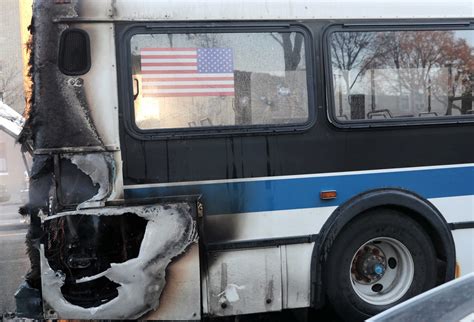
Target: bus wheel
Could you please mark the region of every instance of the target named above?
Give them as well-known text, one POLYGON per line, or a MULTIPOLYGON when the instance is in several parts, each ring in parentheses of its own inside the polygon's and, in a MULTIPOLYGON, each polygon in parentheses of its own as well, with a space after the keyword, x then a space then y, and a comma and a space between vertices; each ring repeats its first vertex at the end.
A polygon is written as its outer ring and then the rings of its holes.
POLYGON ((325 284, 327 288, 326 294, 331 304, 342 318, 349 321, 363 320, 422 292, 436 286, 436 253, 431 240, 421 225, 404 213, 389 209, 375 209, 366 212, 349 222, 337 237, 332 246, 325 267, 325 284))

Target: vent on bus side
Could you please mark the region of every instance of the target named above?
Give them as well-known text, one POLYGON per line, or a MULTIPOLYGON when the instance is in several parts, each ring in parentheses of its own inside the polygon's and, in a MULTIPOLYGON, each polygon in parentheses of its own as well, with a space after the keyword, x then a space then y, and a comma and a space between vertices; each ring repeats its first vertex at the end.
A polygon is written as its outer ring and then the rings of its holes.
POLYGON ((88 35, 84 30, 73 28, 71 28, 66 30, 62 33, 60 41, 58 65, 60 70, 67 75, 81 75, 86 73, 89 71, 91 62, 90 57, 90 44, 88 35))

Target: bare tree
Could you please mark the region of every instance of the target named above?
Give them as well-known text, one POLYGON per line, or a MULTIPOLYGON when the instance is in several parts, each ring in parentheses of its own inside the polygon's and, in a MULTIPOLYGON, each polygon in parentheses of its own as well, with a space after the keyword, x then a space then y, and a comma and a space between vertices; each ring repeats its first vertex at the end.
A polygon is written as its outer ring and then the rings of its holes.
POLYGON ((6 104, 14 108, 21 113, 23 112, 23 88, 22 75, 21 70, 16 69, 4 62, 0 60, 0 100, 6 104))
MULTIPOLYGON (((472 49, 464 38, 456 38, 454 31, 407 31, 403 32, 391 32, 379 33, 373 42, 381 44, 388 49, 372 60, 381 68, 396 70, 397 79, 390 84, 401 94, 403 90, 408 91, 412 100, 415 95, 421 92, 428 101, 428 111, 431 112, 431 96, 440 102, 444 102, 439 95, 450 98, 447 114, 451 114, 453 100, 463 85, 463 80, 468 79, 473 68, 472 49)), ((389 80, 384 82, 389 85, 389 80)))
POLYGON ((331 41, 332 61, 332 65, 337 67, 342 74, 346 87, 346 91, 347 95, 350 95, 351 90, 359 76, 363 74, 369 66, 371 61, 374 59, 376 52, 373 45, 374 33, 346 32, 337 32, 332 35, 331 41), (357 70, 356 76, 351 81, 350 76, 350 72, 353 70, 357 70))
POLYGON ((302 57, 301 53, 303 44, 303 35, 299 33, 273 33, 271 34, 272 38, 276 40, 282 47, 284 52, 285 71, 292 71, 296 70, 301 61, 302 57), (292 34, 294 34, 293 41, 292 38, 292 34))

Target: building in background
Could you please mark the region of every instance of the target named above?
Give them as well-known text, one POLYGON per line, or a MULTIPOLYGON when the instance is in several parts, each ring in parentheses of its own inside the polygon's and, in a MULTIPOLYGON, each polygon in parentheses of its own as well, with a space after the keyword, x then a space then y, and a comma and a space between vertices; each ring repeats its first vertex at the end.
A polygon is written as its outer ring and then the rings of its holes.
MULTIPOLYGON (((21 21, 20 8, 25 5, 19 0, 2 0, 2 7, 0 11, 0 101, 8 105, 22 115, 25 107, 25 102, 23 80, 23 53, 25 40, 21 39, 21 21)), ((9 201, 12 202, 20 201, 20 190, 24 188, 25 182, 25 167, 21 156, 20 145, 15 143, 15 139, 11 137, 2 131, 0 131, 0 186, 6 187, 11 197, 9 201)))
POLYGON ((22 45, 20 23, 20 4, 18 0, 2 0, 2 8, 0 11, 0 99, 5 103, 19 112, 22 113, 24 109, 23 79, 22 74, 23 67, 22 54, 22 45))

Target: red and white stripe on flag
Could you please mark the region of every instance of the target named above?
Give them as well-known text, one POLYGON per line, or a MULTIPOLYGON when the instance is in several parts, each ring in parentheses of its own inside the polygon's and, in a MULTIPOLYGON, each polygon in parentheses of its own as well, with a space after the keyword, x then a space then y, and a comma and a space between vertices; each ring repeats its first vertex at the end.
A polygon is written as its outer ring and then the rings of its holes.
POLYGON ((141 54, 142 96, 147 97, 222 96, 234 96, 234 74, 232 68, 232 55, 230 49, 210 49, 188 48, 142 48, 141 54))

